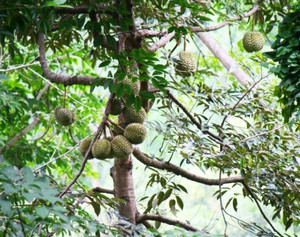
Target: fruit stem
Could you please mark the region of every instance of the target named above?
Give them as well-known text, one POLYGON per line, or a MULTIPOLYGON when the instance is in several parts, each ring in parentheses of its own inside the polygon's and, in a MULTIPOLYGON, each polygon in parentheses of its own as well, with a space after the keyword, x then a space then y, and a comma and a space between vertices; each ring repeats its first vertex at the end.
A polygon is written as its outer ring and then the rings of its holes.
POLYGON ((64 91, 63 102, 63 106, 65 109, 66 103, 66 85, 64 85, 64 91))

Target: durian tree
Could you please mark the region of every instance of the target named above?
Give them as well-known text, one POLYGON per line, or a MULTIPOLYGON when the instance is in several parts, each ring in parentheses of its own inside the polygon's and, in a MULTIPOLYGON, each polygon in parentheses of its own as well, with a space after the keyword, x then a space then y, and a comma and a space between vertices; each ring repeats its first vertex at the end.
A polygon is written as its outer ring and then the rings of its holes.
MULTIPOLYGON (((299 121, 292 117, 288 120, 274 94, 280 83, 273 73, 277 68, 284 69, 265 56, 276 36, 279 22, 296 9, 297 1, 279 0, 237 1, 135 0, 95 1, 69 0, 2 0, 0 4, 0 108, 0 161, 0 236, 226 236, 233 233, 237 236, 296 236, 300 229, 300 144, 299 121), (222 230, 216 229, 213 224, 203 225, 206 217, 199 209, 203 190, 214 191, 223 225, 222 230), (244 199, 254 203, 257 216, 249 221, 237 216, 237 210, 245 209, 244 199), (180 215, 189 207, 189 216, 184 218, 180 215), (110 188, 100 177, 110 180, 110 188), (232 232, 232 224, 238 227, 232 232)), ((286 20, 289 32, 299 32, 299 25, 286 20)), ((294 36, 292 46, 299 45, 300 39, 294 36)), ((299 80, 292 89, 298 88, 299 80)), ((281 27, 280 36, 285 31, 281 27)))

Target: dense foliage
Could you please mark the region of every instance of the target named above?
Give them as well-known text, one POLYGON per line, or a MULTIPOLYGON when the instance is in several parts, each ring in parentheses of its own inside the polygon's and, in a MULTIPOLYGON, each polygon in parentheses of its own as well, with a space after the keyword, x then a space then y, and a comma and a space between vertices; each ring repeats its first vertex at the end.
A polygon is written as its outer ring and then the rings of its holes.
POLYGON ((290 117, 295 116, 295 120, 299 120, 300 116, 300 69, 299 65, 300 55, 299 47, 300 43, 300 26, 299 28, 300 20, 300 5, 296 6, 285 16, 283 20, 279 25, 278 29, 278 33, 272 47, 275 51, 270 52, 265 54, 274 61, 279 63, 278 65, 270 70, 281 79, 281 83, 276 89, 275 93, 279 98, 279 100, 284 106, 282 113, 286 121, 288 121, 290 117))
MULTIPOLYGON (((222 236, 231 222, 240 224, 241 228, 256 236, 296 236, 300 223, 300 147, 299 120, 286 123, 291 114, 299 108, 298 25, 299 16, 289 9, 294 1, 246 1, 124 0, 108 1, 55 0, 51 1, 11 0, 0 2, 0 130, 0 236, 48 236, 69 234, 75 236, 125 236, 222 236), (99 160, 80 154, 78 147, 84 138, 114 136, 119 123, 122 127, 122 118, 106 113, 113 97, 121 100, 125 108, 134 108, 136 112, 145 109, 148 113, 146 140, 138 147, 134 146, 132 158, 99 160), (196 218, 179 217, 190 203, 199 204, 198 195, 190 195, 201 187, 199 183, 211 186, 219 203, 225 227, 220 233, 214 227, 200 226, 203 214, 195 213, 196 218), (268 71, 273 63, 261 52, 247 53, 241 44, 244 33, 256 27, 273 41, 278 21, 284 18, 272 47, 276 52, 272 59, 278 63, 273 72, 283 80, 277 88, 278 80, 268 71), (251 79, 250 85, 241 85, 231 73, 236 70, 234 65, 228 71, 196 35, 214 25, 212 34, 251 79), (248 222, 234 216, 234 212, 244 208, 240 203, 243 198, 249 198, 257 207, 259 215, 264 215, 264 223, 257 223, 257 217, 248 222), (54 111, 59 105, 74 111, 77 120, 70 126, 62 126, 55 121, 54 111), (193 61, 192 70, 187 73, 178 73, 178 54, 186 50, 190 51, 188 63, 193 61), (274 90, 286 106, 281 116, 281 108, 274 96, 274 90), (122 189, 125 181, 132 182, 128 194, 122 189), (123 81, 140 84, 140 90, 135 90, 123 81), (267 217, 262 207, 271 207, 272 215, 267 217), (134 187, 144 193, 135 199, 134 187), (185 186, 179 176, 187 179, 190 183, 185 186), (51 73, 47 73, 43 56, 49 67, 51 73), (176 226, 168 228, 164 223, 176 226), (214 179, 207 178, 212 173, 214 179)), ((234 236, 242 236, 242 229, 231 232, 234 236)))

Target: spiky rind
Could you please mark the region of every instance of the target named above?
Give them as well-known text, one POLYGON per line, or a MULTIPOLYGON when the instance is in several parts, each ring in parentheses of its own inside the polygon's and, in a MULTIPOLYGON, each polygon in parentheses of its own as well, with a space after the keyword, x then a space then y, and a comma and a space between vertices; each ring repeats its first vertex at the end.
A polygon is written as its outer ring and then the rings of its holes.
POLYGON ((110 157, 111 149, 111 142, 109 140, 105 139, 100 139, 96 141, 95 142, 92 147, 92 153, 95 158, 100 159, 105 159, 109 157, 110 157))
POLYGON ((189 76, 196 72, 197 65, 195 59, 192 54, 192 53, 184 51, 178 54, 179 59, 177 60, 177 64, 175 68, 176 72, 181 75, 184 76, 189 76))
POLYGON ((57 123, 63 126, 70 126, 75 120, 75 116, 74 112, 69 110, 69 109, 58 106, 54 111, 54 116, 57 123))
MULTIPOLYGON (((91 138, 87 138, 83 140, 80 144, 79 148, 79 152, 80 152, 82 156, 86 156, 85 155, 92 141, 92 139, 91 138)), ((92 154, 90 153, 89 152, 88 158, 92 158, 92 154)))
POLYGON ((264 47, 265 41, 263 35, 259 32, 248 32, 244 35, 243 40, 243 45, 244 49, 248 52, 254 52, 259 51, 264 47))
POLYGON ((119 115, 122 111, 123 107, 122 103, 120 99, 114 98, 116 99, 113 99, 111 103, 110 110, 109 114, 114 115, 119 115))
POLYGON ((127 158, 133 151, 133 149, 132 145, 124 136, 120 135, 118 135, 112 140, 111 145, 112 146, 113 154, 116 158, 123 159, 127 158))
POLYGON ((130 124, 125 128, 124 135, 128 140, 129 141, 133 144, 138 144, 142 143, 145 139, 146 137, 147 131, 146 127, 142 124, 138 123, 133 123, 131 124, 130 124))
POLYGON ((129 124, 130 123, 142 123, 146 120, 147 116, 145 109, 142 107, 139 112, 136 112, 135 108, 132 107, 128 108, 127 107, 122 111, 125 122, 129 124))
POLYGON ((129 86, 131 89, 133 94, 137 96, 139 94, 140 88, 140 83, 139 81, 133 82, 132 81, 132 80, 127 77, 125 77, 122 82, 124 84, 129 85, 129 86))

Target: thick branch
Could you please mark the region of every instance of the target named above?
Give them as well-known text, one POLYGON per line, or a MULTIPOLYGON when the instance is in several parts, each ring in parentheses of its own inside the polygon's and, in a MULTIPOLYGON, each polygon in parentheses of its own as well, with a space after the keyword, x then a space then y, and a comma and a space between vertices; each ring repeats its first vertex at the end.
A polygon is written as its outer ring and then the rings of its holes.
POLYGON ((173 164, 167 162, 163 162, 156 160, 150 158, 145 155, 136 147, 135 146, 133 153, 133 154, 139 161, 148 166, 154 167, 159 169, 166 170, 175 174, 186 178, 192 181, 193 181, 207 185, 221 185, 231 183, 243 182, 243 178, 241 176, 224 178, 220 179, 213 179, 205 178, 189 172, 173 164))
POLYGON ((201 232, 200 230, 193 226, 188 224, 188 223, 183 222, 178 220, 176 220, 162 216, 155 214, 141 214, 137 216, 137 221, 138 223, 142 223, 147 220, 159 221, 160 222, 165 223, 170 225, 179 226, 189 231, 192 231, 197 232, 197 231, 201 232))
POLYGON ((44 35, 41 31, 38 35, 39 51, 40 56, 39 58, 42 69, 44 74, 50 81, 54 83, 58 83, 66 85, 80 84, 81 85, 89 85, 93 82, 92 81, 96 79, 95 77, 85 76, 78 76, 62 75, 58 75, 50 71, 50 70, 47 64, 45 53, 45 43, 44 35))
POLYGON ((226 68, 230 72, 231 72, 236 79, 243 85, 248 85, 253 81, 251 77, 244 72, 239 66, 237 62, 222 48, 210 34, 206 32, 202 32, 202 33, 198 32, 197 35, 200 39, 219 60, 226 68))
POLYGON ((174 31, 170 33, 161 38, 161 39, 152 45, 148 48, 148 51, 153 52, 154 52, 158 49, 164 46, 175 36, 175 32, 174 31))
POLYGON ((0 154, 2 154, 3 148, 8 149, 12 146, 28 132, 35 126, 37 125, 37 124, 40 120, 40 118, 38 114, 35 114, 34 120, 26 127, 22 130, 14 137, 8 142, 6 143, 4 147, 0 148, 0 154))

